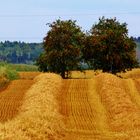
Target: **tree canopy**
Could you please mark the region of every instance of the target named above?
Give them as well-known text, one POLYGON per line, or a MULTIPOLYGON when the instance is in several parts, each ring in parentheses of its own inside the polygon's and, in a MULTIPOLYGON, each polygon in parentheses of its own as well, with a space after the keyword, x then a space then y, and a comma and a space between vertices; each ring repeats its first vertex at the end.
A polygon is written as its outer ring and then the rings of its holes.
POLYGON ((99 22, 93 25, 89 33, 86 34, 80 30, 82 29, 76 24, 76 21, 68 20, 64 21, 59 19, 49 25, 50 29, 44 39, 43 48, 44 46, 44 51, 37 60, 37 64, 39 65, 40 70, 44 71, 48 71, 58 73, 64 78, 68 78, 68 72, 72 70, 76 70, 80 68, 82 63, 83 64, 87 63, 91 69, 100 69, 104 72, 108 72, 116 74, 118 72, 124 71, 138 66, 138 62, 136 58, 136 44, 133 38, 128 36, 128 31, 126 23, 121 23, 114 18, 106 19, 103 17, 99 19, 99 22), (86 63, 83 63, 83 59, 84 61, 86 63))
POLYGON ((96 69, 101 69, 105 72, 118 73, 116 72, 125 71, 126 69, 130 69, 135 67, 139 64, 138 63, 136 59, 136 44, 133 39, 134 38, 129 37, 128 34, 127 24, 126 23, 122 23, 122 24, 115 19, 117 18, 106 19, 103 17, 101 18, 100 18, 98 23, 93 25, 93 26, 90 32, 87 36, 85 43, 85 46, 82 51, 85 61, 87 62, 96 69))
POLYGON ((44 46, 45 54, 44 52, 45 63, 47 66, 47 68, 42 68, 41 65, 41 64, 45 65, 44 64, 43 62, 42 64, 39 58, 38 61, 37 61, 40 68, 41 69, 44 71, 44 70, 48 70, 52 72, 59 73, 63 78, 67 78, 68 74, 67 76, 66 73, 71 70, 77 69, 79 65, 79 63, 81 59, 82 54, 81 53, 81 49, 83 45, 83 42, 84 34, 81 30, 81 29, 77 24, 76 26, 76 21, 68 20, 64 21, 59 19, 49 25, 50 29, 45 38, 44 39, 44 46))

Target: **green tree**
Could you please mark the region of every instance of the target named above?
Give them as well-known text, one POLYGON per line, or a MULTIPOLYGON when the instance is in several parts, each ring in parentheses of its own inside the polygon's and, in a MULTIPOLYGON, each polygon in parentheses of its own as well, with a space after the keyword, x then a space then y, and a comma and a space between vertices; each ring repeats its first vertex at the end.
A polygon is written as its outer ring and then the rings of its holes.
POLYGON ((101 69, 105 72, 110 72, 115 74, 115 73, 127 70, 135 67, 138 66, 138 63, 136 59, 136 44, 133 39, 134 38, 129 37, 128 34, 127 24, 126 23, 122 23, 122 24, 115 19, 117 18, 110 19, 106 19, 103 17, 99 19, 99 23, 93 25, 92 30, 91 28, 90 34, 88 34, 85 42, 85 46, 82 51, 83 51, 85 61, 87 62, 96 69, 101 69))
MULTIPOLYGON (((82 32, 80 27, 77 24, 76 26, 76 21, 69 20, 63 21, 59 19, 60 20, 57 20, 51 24, 49 24, 50 30, 44 39, 44 48, 46 56, 45 58, 45 62, 49 71, 61 74, 61 75, 63 78, 67 78, 68 76, 68 72, 71 70, 77 69, 78 65, 79 67, 79 62, 81 59, 81 48, 83 44, 84 33, 82 32)), ((44 68, 42 69, 41 64, 42 63, 38 63, 38 64, 43 71, 44 69, 44 68)))
POLYGON ((41 53, 39 57, 38 57, 36 61, 36 65, 39 65, 39 70, 44 72, 48 71, 47 62, 46 64, 47 59, 46 58, 46 54, 45 53, 41 53))

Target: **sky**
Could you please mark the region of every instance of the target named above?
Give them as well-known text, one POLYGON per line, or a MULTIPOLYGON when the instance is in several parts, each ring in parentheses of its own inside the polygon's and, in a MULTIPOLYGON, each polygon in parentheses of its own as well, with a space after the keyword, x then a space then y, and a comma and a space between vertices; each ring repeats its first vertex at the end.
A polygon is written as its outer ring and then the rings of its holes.
POLYGON ((128 24, 127 27, 129 32, 129 36, 133 36, 136 37, 140 36, 140 0, 98 0, 54 0, 0 0, 0 41, 11 40, 9 41, 14 41, 37 42, 42 42, 47 33, 50 28, 45 24, 51 23, 57 19, 66 20, 71 19, 76 20, 78 25, 81 27, 83 31, 89 31, 93 24, 98 23, 98 18, 104 16, 107 18, 112 18, 116 17, 118 21, 122 23, 126 22, 128 24))

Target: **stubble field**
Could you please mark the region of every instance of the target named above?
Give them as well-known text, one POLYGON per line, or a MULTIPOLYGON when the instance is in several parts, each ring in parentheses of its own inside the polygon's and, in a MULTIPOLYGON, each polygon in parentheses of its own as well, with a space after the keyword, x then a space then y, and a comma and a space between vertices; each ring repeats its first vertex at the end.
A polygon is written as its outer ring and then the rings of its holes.
POLYGON ((73 72, 73 79, 64 80, 59 76, 55 74, 48 73, 44 74, 36 73, 20 73, 21 79, 13 81, 6 89, 0 92, 0 139, 7 140, 69 140, 73 139, 74 140, 139 140, 140 138, 140 70, 138 69, 133 71, 125 73, 120 75, 125 78, 120 78, 111 74, 98 72, 99 73, 95 73, 88 71, 84 74, 80 74, 80 72, 73 72))

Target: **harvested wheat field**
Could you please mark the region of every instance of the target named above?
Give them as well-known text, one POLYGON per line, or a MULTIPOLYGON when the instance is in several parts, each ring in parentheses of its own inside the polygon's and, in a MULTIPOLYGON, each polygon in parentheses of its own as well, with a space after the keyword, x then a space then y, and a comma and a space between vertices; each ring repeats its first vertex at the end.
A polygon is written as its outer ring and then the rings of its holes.
MULTIPOLYGON (((48 73, 44 74, 41 74, 33 80, 34 83, 28 91, 24 93, 24 98, 21 98, 22 102, 17 103, 17 107, 14 107, 15 111, 18 107, 18 114, 17 111, 8 122, 8 115, 5 110, 7 118, 3 121, 1 118, 0 131, 0 139, 5 140, 72 140, 70 139, 77 140, 139 140, 140 138, 140 80, 138 77, 135 79, 128 78, 123 79, 115 76, 111 74, 103 73, 96 75, 89 79, 75 79, 63 80, 59 75, 48 73)), ((7 89, 2 93, 5 94, 7 89)), ((12 101, 9 102, 12 104, 12 101)))
POLYGON ((25 79, 32 80, 37 76, 42 73, 38 72, 19 72, 19 75, 21 79, 25 79))
POLYGON ((14 80, 16 81, 12 81, 8 87, 3 91, 0 94, 0 122, 4 122, 11 119, 17 115, 19 109, 22 104, 22 103, 24 96, 25 93, 33 83, 33 80, 14 80))
MULTIPOLYGON (((36 83, 32 85, 27 82, 31 87, 28 91, 24 93, 24 98, 22 98, 22 105, 19 107, 17 107, 19 110, 18 114, 8 121, 5 121, 5 123, 0 122, 0 139, 5 140, 47 140, 47 139, 51 140, 56 139, 61 140, 64 136, 63 132, 66 132, 62 129, 66 127, 64 127, 62 116, 59 112, 58 102, 57 101, 57 97, 59 96, 61 84, 62 84, 61 80, 62 80, 60 76, 53 74, 41 74, 35 78, 32 82, 36 83)), ((7 88, 3 93, 3 94, 7 94, 6 93, 7 88)), ((17 92, 18 88, 17 90, 16 88, 18 85, 14 87, 17 92)), ((8 114, 8 111, 5 111, 5 114, 8 114)), ((21 94, 21 91, 19 90, 19 94, 21 94)), ((9 105, 9 110, 11 109, 9 105)))
POLYGON ((20 73, 20 78, 19 80, 15 80, 10 83, 6 88, 6 89, 1 91, 0 94, 0 122, 4 122, 3 123, 9 120, 10 120, 15 117, 18 113, 22 104, 23 104, 23 99, 26 92, 31 86, 34 82, 35 81, 31 80, 31 75, 32 77, 32 79, 38 75, 39 74, 34 72, 33 74, 25 72, 21 72, 23 73, 20 73), (26 78, 26 79, 24 78, 25 76, 26 78))
POLYGON ((35 73, 31 74, 30 73, 30 77, 29 77, 29 73, 25 72, 21 72, 23 73, 20 73, 20 78, 19 80, 15 80, 10 83, 7 87, 6 86, 4 91, 3 89, 0 93, 0 122, 3 123, 9 120, 12 120, 12 118, 16 117, 16 116, 18 113, 23 103, 23 99, 26 92, 31 86, 34 82, 34 81, 30 79, 31 75, 33 80, 33 77, 35 77, 39 74, 37 73, 36 72, 36 76, 35 75, 35 73), (25 79, 24 77, 28 77, 25 79), (23 74, 24 76, 23 78, 23 74))
POLYGON ((73 138, 76 140, 90 140, 94 139, 103 140, 112 140, 116 139, 123 140, 133 139, 131 140, 140 139, 140 95, 139 80, 125 79, 121 79, 113 75, 104 73, 106 74, 100 74, 92 79, 85 79, 67 80, 63 80, 63 86, 61 94, 60 111, 64 118, 64 123, 66 128, 67 134, 66 140, 69 140, 73 138))

